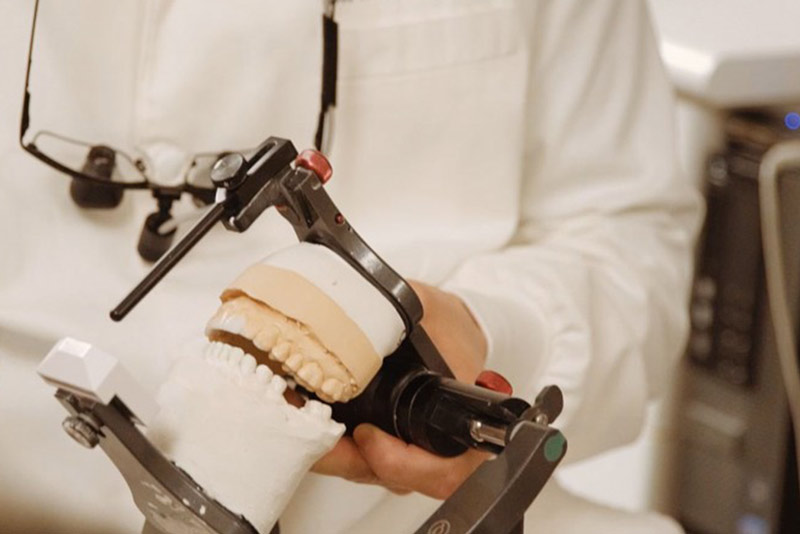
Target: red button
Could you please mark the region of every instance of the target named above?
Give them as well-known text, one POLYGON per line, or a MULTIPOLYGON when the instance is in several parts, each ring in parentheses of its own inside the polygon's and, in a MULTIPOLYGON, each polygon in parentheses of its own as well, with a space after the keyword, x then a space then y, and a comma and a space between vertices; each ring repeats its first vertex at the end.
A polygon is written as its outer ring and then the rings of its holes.
POLYGON ((307 149, 299 154, 295 162, 297 166, 307 169, 315 173, 322 183, 324 184, 331 178, 333 170, 331 165, 325 156, 319 151, 311 149, 307 149))
POLYGON ((510 395, 513 393, 513 389, 511 385, 503 376, 496 372, 488 370, 485 370, 480 373, 475 382, 475 385, 503 394, 510 395))

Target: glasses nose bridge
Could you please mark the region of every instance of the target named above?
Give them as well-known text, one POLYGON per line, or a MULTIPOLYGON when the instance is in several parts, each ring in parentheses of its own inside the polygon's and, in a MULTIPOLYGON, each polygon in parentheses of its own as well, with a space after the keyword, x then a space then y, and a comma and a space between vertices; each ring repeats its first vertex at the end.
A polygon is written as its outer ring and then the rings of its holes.
POLYGON ((160 139, 139 144, 136 148, 137 159, 142 161, 147 178, 153 185, 166 186, 177 186, 181 184, 188 173, 195 159, 195 154, 174 142, 164 139, 160 139))

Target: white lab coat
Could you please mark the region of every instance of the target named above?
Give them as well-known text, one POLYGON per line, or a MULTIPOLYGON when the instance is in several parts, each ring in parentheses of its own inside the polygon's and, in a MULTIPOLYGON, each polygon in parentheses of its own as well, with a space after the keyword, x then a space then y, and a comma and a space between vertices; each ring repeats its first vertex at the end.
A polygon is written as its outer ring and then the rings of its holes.
MULTIPOLYGON (((463 297, 490 340, 487 366, 506 374, 519 394, 531 398, 544 384, 557 383, 567 395, 561 426, 569 441, 568 463, 626 443, 639 433, 647 401, 659 395, 684 342, 692 241, 700 211, 696 193, 678 172, 673 144, 672 101, 642 0, 365 0, 338 3, 340 34, 338 98, 331 158, 335 171, 328 192, 366 240, 406 277, 437 284, 463 297)), ((16 142, 31 3, 2 0, 0 107, 3 175, 0 185, 0 515, 10 532, 133 532, 142 521, 115 469, 99 451, 85 451, 70 441, 59 429, 63 411, 33 370, 54 339, 67 334, 89 340, 116 355, 153 391, 166 373, 171 348, 201 332, 222 287, 251 262, 294 240, 286 222, 270 212, 245 235, 216 230, 120 325, 107 320, 108 310, 148 271, 134 250, 139 228, 154 204, 148 194, 128 192, 120 209, 94 213, 75 207, 67 195, 67 179, 21 152, 16 142)), ((157 179, 170 180, 190 152, 254 146, 269 134, 289 138, 302 148, 311 144, 319 103, 321 2, 155 0, 43 2, 32 84, 32 126, 145 152, 157 179)), ((412 532, 437 504, 420 496, 397 497, 378 488, 312 475, 305 481, 283 518, 283 532, 412 532)), ((569 496, 552 483, 528 513, 528 532, 675 532, 675 524, 655 516, 611 511, 569 496)))

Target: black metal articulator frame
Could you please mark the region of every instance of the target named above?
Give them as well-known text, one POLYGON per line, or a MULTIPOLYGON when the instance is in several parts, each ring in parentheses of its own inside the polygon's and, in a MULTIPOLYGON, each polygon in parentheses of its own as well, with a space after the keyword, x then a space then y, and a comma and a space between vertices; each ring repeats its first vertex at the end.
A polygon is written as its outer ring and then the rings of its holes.
MULTIPOLYGON (((318 152, 308 150, 299 155, 290 141, 271 137, 248 159, 236 153, 226 155, 216 164, 211 177, 218 189, 217 201, 199 222, 158 263, 110 315, 120 321, 219 220, 230 230, 243 233, 268 208, 274 206, 293 227, 299 240, 324 245, 342 257, 390 301, 404 321, 407 335, 400 348, 388 358, 364 392, 348 403, 333 405, 333 417, 350 428, 367 421, 394 435, 443 456, 454 456, 474 447, 497 455, 481 465, 437 510, 415 533, 420 534, 486 534, 523 533, 523 515, 547 481, 567 450, 564 436, 550 425, 562 411, 562 392, 553 385, 543 389, 532 406, 508 393, 456 382, 450 369, 420 324, 423 309, 414 290, 361 239, 322 188, 332 172, 326 159, 318 152)), ((77 392, 60 389, 56 395, 70 413, 64 429, 86 446, 100 445, 126 479, 136 503, 147 519, 145 533, 171 534, 176 526, 214 534, 252 534, 256 532, 249 522, 210 498, 185 472, 165 458, 140 431, 135 416, 118 397, 107 404, 95 402, 77 392)))
MULTIPOLYGON (((201 534, 259 534, 247 519, 232 512, 211 497, 185 472, 162 455, 141 432, 134 416, 116 396, 109 404, 98 403, 60 388, 55 395, 71 415, 64 422, 64 428, 78 441, 88 447, 100 446, 122 474, 131 491, 135 503, 146 518, 143 534, 173 534, 189 528, 191 532, 201 534)), ((556 430, 544 424, 522 419, 514 428, 508 443, 498 456, 480 466, 450 498, 446 500, 414 534, 521 534, 523 530, 523 515, 550 477, 564 454, 566 445, 563 436, 556 430)), ((546 418, 547 403, 554 399, 552 390, 545 390, 526 417, 546 418)), ((279 534, 280 528, 276 524, 271 534, 279 534)))

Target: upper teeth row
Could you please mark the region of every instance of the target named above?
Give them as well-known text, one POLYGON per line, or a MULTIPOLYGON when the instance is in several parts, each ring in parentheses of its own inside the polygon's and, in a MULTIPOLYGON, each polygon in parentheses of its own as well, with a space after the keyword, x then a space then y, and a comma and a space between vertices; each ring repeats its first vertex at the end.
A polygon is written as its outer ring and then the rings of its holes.
POLYGON ((269 358, 280 363, 284 371, 292 375, 305 388, 315 392, 326 401, 333 402, 349 400, 350 396, 350 391, 342 381, 334 377, 326 377, 321 366, 312 358, 308 358, 299 352, 293 352, 291 343, 282 338, 280 329, 273 324, 257 330, 258 326, 248 321, 242 316, 224 310, 223 313, 215 315, 208 323, 206 332, 209 333, 214 330, 223 331, 249 338, 258 349, 267 353, 269 358))

